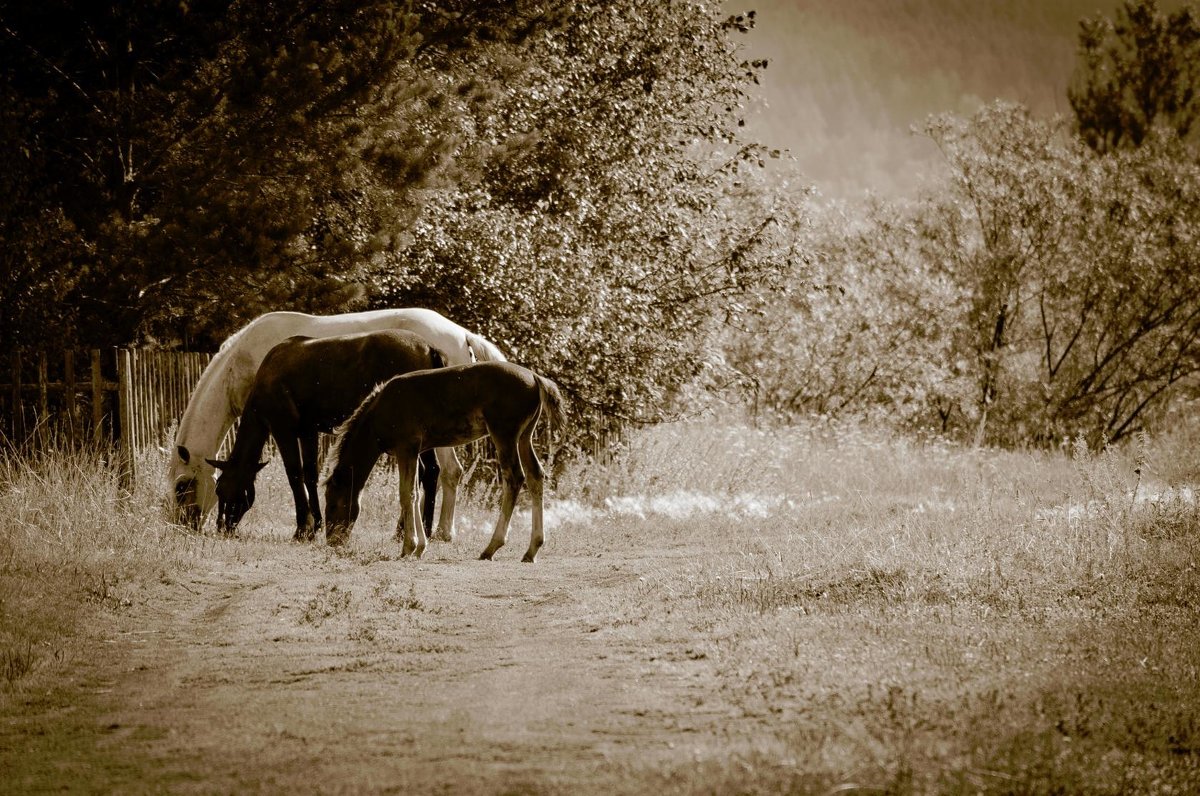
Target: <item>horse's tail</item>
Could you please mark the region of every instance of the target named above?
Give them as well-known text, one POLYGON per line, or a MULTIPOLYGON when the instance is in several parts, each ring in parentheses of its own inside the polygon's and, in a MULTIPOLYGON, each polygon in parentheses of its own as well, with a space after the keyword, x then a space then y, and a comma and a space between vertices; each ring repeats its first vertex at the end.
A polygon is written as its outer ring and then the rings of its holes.
POLYGON ((564 426, 566 419, 565 401, 558 386, 553 381, 538 374, 534 374, 539 390, 540 400, 542 409, 546 412, 550 429, 560 429, 564 426))
POLYGON ((430 346, 430 353, 431 367, 436 369, 445 367, 447 363, 445 354, 435 347, 430 346))

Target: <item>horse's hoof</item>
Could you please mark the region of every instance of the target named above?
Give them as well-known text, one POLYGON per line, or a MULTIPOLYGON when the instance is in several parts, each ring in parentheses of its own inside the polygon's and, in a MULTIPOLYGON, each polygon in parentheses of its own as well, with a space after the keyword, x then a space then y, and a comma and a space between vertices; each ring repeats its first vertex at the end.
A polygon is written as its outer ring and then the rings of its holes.
POLYGON ((536 563, 536 554, 527 553, 523 556, 522 561, 524 563, 536 563))

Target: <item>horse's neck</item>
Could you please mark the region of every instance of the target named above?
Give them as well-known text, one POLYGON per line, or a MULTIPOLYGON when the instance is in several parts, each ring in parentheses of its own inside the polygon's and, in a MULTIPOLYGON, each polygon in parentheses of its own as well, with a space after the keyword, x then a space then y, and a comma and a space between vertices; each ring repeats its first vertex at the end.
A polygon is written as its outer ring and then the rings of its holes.
POLYGON ((495 344, 475 333, 466 332, 467 343, 473 360, 477 362, 506 361, 506 357, 495 344))
POLYGON ((239 361, 240 354, 235 347, 220 351, 212 360, 199 381, 180 421, 177 440, 179 444, 205 456, 215 455, 226 435, 241 411, 249 385, 239 361))
POLYGON ((331 470, 330 478, 348 478, 352 486, 352 494, 358 495, 365 485, 371 471, 383 453, 383 449, 362 424, 355 424, 352 419, 351 426, 342 431, 342 436, 338 443, 335 462, 331 470))
POLYGON ((256 408, 252 395, 246 409, 242 416, 229 457, 229 464, 250 466, 257 464, 270 433, 269 428, 256 408))

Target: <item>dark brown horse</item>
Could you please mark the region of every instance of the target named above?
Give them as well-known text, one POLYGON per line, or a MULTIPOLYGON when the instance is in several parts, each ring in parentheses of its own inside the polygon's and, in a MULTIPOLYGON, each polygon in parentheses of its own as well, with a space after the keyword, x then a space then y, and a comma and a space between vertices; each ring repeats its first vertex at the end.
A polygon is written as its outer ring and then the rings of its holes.
POLYGON ((543 469, 532 447, 532 433, 544 408, 552 425, 562 425, 564 414, 560 391, 552 381, 509 362, 488 362, 406 374, 392 379, 371 394, 348 420, 340 434, 331 471, 326 481, 326 515, 329 541, 347 538, 358 513, 359 496, 372 468, 384 452, 394 455, 400 471, 401 514, 396 536, 403 534, 403 556, 413 552, 419 558, 426 547, 425 530, 416 522, 413 501, 418 454, 431 448, 462 445, 489 434, 495 447, 503 491, 500 516, 491 539, 480 558, 489 560, 505 542, 515 500, 523 484, 527 483, 533 503, 531 540, 523 561, 533 562, 543 542, 543 469))
MULTIPOLYGON (((297 529, 296 540, 311 541, 322 524, 317 488, 319 432, 330 432, 349 417, 369 393, 378 385, 399 374, 443 366, 443 355, 413 332, 391 330, 322 338, 294 336, 273 347, 266 355, 255 376, 228 461, 208 460, 221 471, 217 480, 218 530, 231 534, 254 501, 254 478, 263 465, 258 460, 269 435, 274 437, 295 500, 297 529)), ((427 522, 432 521, 432 500, 426 500, 427 522)), ((426 484, 427 496, 433 490, 426 484)))

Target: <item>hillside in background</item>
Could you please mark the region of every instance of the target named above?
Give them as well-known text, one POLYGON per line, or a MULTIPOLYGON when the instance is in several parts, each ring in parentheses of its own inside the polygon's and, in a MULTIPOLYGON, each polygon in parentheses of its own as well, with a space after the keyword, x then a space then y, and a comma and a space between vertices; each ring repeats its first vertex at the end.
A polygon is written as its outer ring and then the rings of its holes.
POLYGON ((1070 113, 1065 93, 1074 65, 1078 20, 1101 11, 1110 16, 1118 3, 1112 0, 832 0, 748 0, 740 7, 728 3, 731 13, 754 7, 759 20, 746 45, 746 57, 771 59, 762 86, 762 103, 747 120, 749 130, 764 142, 790 151, 804 180, 829 196, 851 198, 870 191, 885 195, 911 194, 924 176, 941 167, 934 144, 910 130, 930 115, 947 111, 968 113, 996 97, 1023 102, 1039 114, 1070 113))

